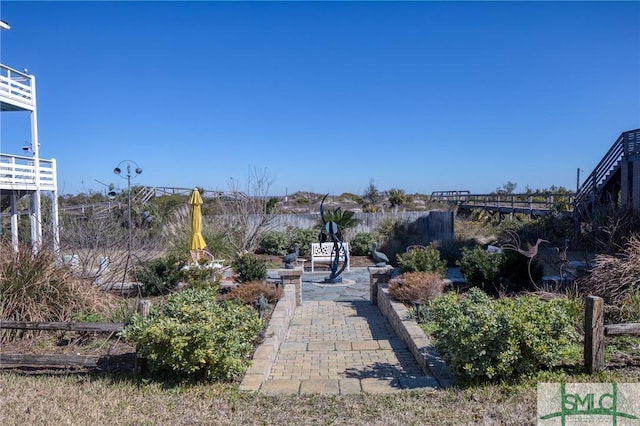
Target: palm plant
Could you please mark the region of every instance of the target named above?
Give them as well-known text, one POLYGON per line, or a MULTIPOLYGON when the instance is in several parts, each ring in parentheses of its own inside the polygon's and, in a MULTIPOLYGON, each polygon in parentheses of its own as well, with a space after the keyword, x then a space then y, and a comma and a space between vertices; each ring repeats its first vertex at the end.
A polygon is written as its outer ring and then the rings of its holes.
MULTIPOLYGON (((337 224, 339 233, 338 234, 338 238, 343 241, 348 241, 348 231, 360 224, 361 220, 355 217, 355 212, 348 210, 343 210, 339 207, 332 211, 329 210, 324 212, 324 218, 326 222, 333 222, 337 224)), ((324 225, 321 217, 316 224, 318 228, 322 229, 324 225)))

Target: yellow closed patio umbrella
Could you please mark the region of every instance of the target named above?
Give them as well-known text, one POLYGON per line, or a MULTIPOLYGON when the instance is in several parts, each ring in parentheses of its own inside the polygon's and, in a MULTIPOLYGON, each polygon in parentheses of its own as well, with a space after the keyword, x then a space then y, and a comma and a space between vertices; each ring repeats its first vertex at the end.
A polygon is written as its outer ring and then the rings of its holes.
POLYGON ((204 204, 199 191, 196 187, 192 193, 189 202, 192 208, 191 237, 189 246, 193 260, 196 262, 200 259, 200 251, 206 247, 206 243, 202 235, 202 218, 201 205, 204 204))

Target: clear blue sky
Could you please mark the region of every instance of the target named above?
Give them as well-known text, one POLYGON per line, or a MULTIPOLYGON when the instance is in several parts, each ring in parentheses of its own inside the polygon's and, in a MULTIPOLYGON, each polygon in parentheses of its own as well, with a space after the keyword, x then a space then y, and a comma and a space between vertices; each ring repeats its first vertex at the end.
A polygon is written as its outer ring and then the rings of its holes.
MULTIPOLYGON (((227 190, 231 177, 244 189, 250 169, 267 169, 272 176, 271 196, 302 191, 363 194, 372 179, 379 191, 398 187, 409 193, 468 189, 475 193, 488 193, 508 182, 517 183, 516 191, 562 186, 574 190, 578 167, 586 178, 620 133, 640 127, 640 2, 33 2, 1 1, 0 16, 12 29, 0 32, 1 63, 36 75, 41 158, 57 158, 59 186, 62 194, 105 190, 96 180, 126 188, 126 181, 111 172, 122 159, 134 159, 144 171, 132 184, 227 190)), ((1 152, 18 154, 31 137, 28 113, 2 113, 1 152)))

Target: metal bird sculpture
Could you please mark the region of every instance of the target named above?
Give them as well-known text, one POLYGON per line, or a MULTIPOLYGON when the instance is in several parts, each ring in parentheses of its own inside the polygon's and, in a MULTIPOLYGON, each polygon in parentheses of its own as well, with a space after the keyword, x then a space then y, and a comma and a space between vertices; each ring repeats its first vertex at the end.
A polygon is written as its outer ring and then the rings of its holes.
POLYGON ((528 274, 531 282, 535 287, 536 284, 532 277, 531 270, 531 266, 533 259, 537 256, 538 252, 539 245, 544 242, 545 243, 549 243, 549 241, 542 239, 538 238, 535 244, 531 245, 528 241, 527 244, 528 250, 521 249, 521 241, 519 235, 514 232, 510 231, 508 233, 511 237, 515 243, 508 243, 501 245, 502 249, 510 250, 514 250, 528 258, 528 274))
POLYGON ((564 243, 564 247, 555 247, 558 253, 559 271, 559 275, 561 283, 564 283, 565 276, 564 278, 563 274, 563 270, 565 265, 568 261, 567 251, 570 240, 569 239, 565 239, 564 243))
POLYGON ((388 259, 387 255, 379 251, 377 251, 377 242, 373 242, 372 245, 372 257, 376 263, 376 266, 382 267, 389 263, 389 259, 388 259))
POLYGON ((299 255, 299 245, 298 243, 294 243, 294 250, 293 252, 286 255, 283 259, 283 261, 285 265, 285 269, 293 269, 295 263, 299 255))

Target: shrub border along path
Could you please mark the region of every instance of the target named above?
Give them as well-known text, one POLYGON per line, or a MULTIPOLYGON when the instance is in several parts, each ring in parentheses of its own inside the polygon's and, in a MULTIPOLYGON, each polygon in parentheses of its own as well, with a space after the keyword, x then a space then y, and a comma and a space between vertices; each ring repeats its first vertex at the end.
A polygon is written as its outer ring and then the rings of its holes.
MULTIPOLYGON (((371 386, 373 380, 362 379, 357 389, 350 383, 351 390, 347 392, 336 382, 346 382, 351 379, 335 381, 326 380, 327 387, 306 388, 302 385, 298 388, 294 380, 279 389, 275 389, 276 393, 351 393, 357 391, 380 393, 395 392, 401 389, 431 389, 450 386, 456 382, 446 365, 426 334, 410 316, 406 307, 401 303, 394 300, 388 293, 387 285, 389 270, 385 268, 373 268, 368 268, 370 280, 370 299, 372 305, 378 305, 379 310, 386 318, 397 336, 405 343, 408 350, 415 360, 424 374, 423 379, 413 378, 413 383, 407 383, 406 378, 400 378, 400 385, 386 386, 371 386)), ((283 277, 286 283, 283 297, 277 303, 265 333, 265 340, 255 351, 251 367, 247 371, 238 389, 245 391, 266 391, 274 385, 262 386, 270 378, 281 345, 285 340, 297 305, 300 306, 300 277, 296 280, 286 279, 294 277, 283 277)), ((334 302, 312 302, 321 304, 334 302)), ((380 346, 378 350, 387 349, 380 346)))

